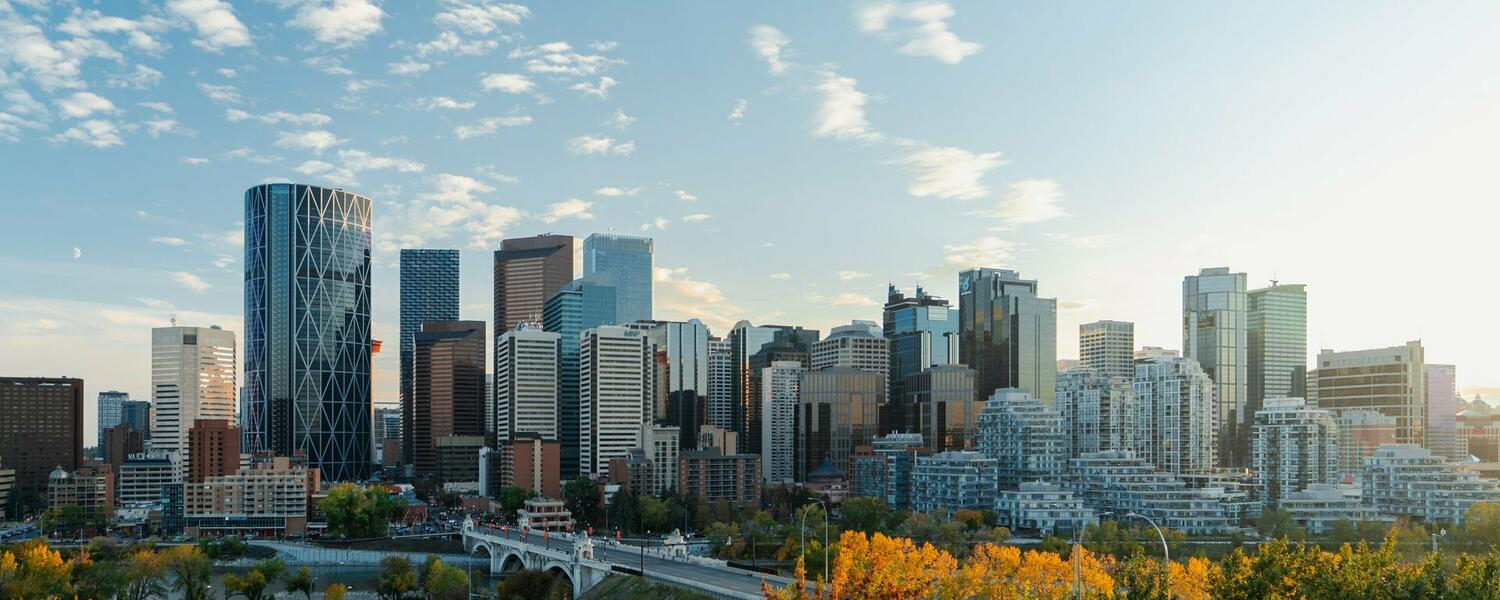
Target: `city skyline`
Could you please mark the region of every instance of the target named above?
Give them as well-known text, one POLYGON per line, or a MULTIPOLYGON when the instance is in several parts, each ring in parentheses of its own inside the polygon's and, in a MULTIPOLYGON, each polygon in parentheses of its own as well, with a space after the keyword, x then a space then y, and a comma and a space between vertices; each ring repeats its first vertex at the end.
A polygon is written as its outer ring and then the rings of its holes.
MULTIPOLYGON (((885 281, 958 302, 957 272, 973 266, 1016 270, 1057 300, 1057 357, 1077 357, 1077 325, 1105 318, 1136 323, 1136 344, 1180 349, 1180 280, 1209 266, 1246 273, 1250 290, 1279 281, 1307 285, 1307 351, 1382 348, 1421 338, 1433 363, 1455 364, 1461 393, 1500 394, 1499 356, 1478 318, 1497 285, 1470 273, 1465 258, 1482 257, 1497 208, 1481 203, 1499 121, 1483 102, 1500 81, 1482 57, 1496 55, 1500 42, 1482 36, 1496 6, 1434 14, 1407 7, 1320 6, 1314 14, 1274 7, 1126 11, 955 4, 938 22, 951 37, 924 39, 904 12, 881 23, 854 3, 807 7, 798 18, 772 7, 678 7, 673 19, 635 13, 659 8, 602 6, 582 16, 544 5, 482 23, 441 18, 454 4, 387 5, 344 28, 323 29, 296 10, 258 4, 235 9, 236 28, 206 31, 184 10, 108 6, 136 25, 125 35, 89 25, 94 12, 5 6, 0 21, 12 39, 94 39, 122 56, 29 55, 0 41, 0 162, 30 176, 12 180, 12 234, 1 240, 1 361, 17 374, 82 377, 87 383, 85 432, 95 432, 96 392, 114 389, 150 398, 150 327, 220 325, 243 341, 243 192, 266 179, 345 188, 373 199, 373 336, 395 347, 399 248, 457 248, 462 250, 461 319, 491 319, 491 255, 502 239, 554 231, 583 237, 609 231, 655 238, 656 319, 703 319, 720 338, 739 318, 826 331, 855 319, 878 320, 885 281), (1448 294, 1426 294, 1408 311, 1387 311, 1374 283, 1397 273, 1417 274, 1448 294), (279 77, 334 83, 277 96, 265 91, 279 77), (1439 39, 1389 35, 1415 25, 1446 33, 1439 39), (566 56, 575 72, 548 72, 538 58, 566 56), (1310 86, 1344 89, 1319 100, 1296 93, 1310 86), (421 217, 436 209, 457 219, 442 227, 421 217), (1057 36, 1087 42, 1055 51, 1046 41, 1057 36), (663 33, 680 22, 702 25, 683 37, 663 33), (1262 28, 1221 35, 1252 17, 1262 28), (839 227, 851 214, 866 220, 858 228, 839 227), (55 186, 69 170, 90 174, 55 186), (1360 67, 1379 61, 1380 78, 1360 67)), ((376 404, 397 402, 398 351, 373 359, 376 404)))

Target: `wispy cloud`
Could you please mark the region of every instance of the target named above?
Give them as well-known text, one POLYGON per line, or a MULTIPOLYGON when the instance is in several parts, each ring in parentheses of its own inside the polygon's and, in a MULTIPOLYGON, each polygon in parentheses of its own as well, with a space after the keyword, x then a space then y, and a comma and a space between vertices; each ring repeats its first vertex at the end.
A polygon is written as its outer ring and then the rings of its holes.
POLYGON ((785 59, 789 54, 786 49, 790 42, 789 38, 776 28, 765 25, 759 25, 751 28, 751 45, 758 56, 766 65, 769 72, 773 74, 781 74, 787 70, 788 64, 785 59))
POLYGON ((608 197, 616 197, 635 196, 643 189, 639 187, 624 188, 613 186, 606 186, 595 190, 594 194, 599 196, 608 197))
POLYGON ((873 131, 865 115, 865 106, 868 96, 857 89, 857 81, 853 78, 830 72, 817 84, 816 88, 822 97, 813 134, 817 136, 845 140, 855 140, 868 142, 877 141, 882 137, 880 133, 873 131))
POLYGON ((179 285, 193 292, 201 292, 210 289, 212 286, 196 275, 191 273, 179 271, 169 273, 171 279, 179 285))
POLYGON ((515 127, 530 124, 532 120, 531 116, 519 115, 485 118, 473 124, 456 126, 454 130, 455 135, 461 140, 492 135, 503 127, 515 127))
POLYGON ((744 118, 748 105, 747 99, 742 98, 737 99, 735 104, 728 116, 729 120, 737 124, 744 118))
POLYGON ((618 141, 611 137, 585 135, 572 138, 568 144, 568 150, 575 154, 594 155, 592 154, 626 156, 634 152, 635 146, 633 141, 618 141))
POLYGON ((899 162, 916 175, 916 179, 907 188, 910 194, 917 197, 935 197, 947 199, 975 199, 983 197, 989 193, 989 189, 981 180, 987 172, 1005 164, 999 152, 979 154, 955 147, 924 146, 905 155, 899 162))
POLYGON ((187 241, 181 238, 164 236, 159 236, 155 237, 151 237, 150 241, 154 243, 171 246, 183 246, 187 244, 187 241))
POLYGON ((857 11, 856 18, 863 31, 878 35, 887 41, 904 42, 898 49, 899 53, 914 56, 929 57, 947 64, 957 64, 967 57, 979 52, 982 46, 977 43, 964 41, 948 29, 948 20, 957 14, 947 2, 920 1, 916 2, 885 2, 865 6, 857 11))
POLYGON ((850 281, 867 278, 871 275, 864 272, 849 270, 838 271, 837 276, 840 281, 850 281))
POLYGON ((1017 245, 1013 242, 993 236, 984 236, 969 242, 945 245, 946 263, 956 268, 975 267, 992 267, 1009 264, 1013 261, 1017 245))
POLYGON ((1058 183, 1051 180, 1025 180, 1009 184, 1007 194, 992 207, 971 212, 967 214, 1000 219, 1009 224, 1024 224, 1041 222, 1064 216, 1068 213, 1060 206, 1064 196, 1058 183))
POLYGON ((550 204, 547 211, 537 218, 545 223, 553 223, 560 220, 570 218, 585 220, 593 219, 594 215, 588 212, 594 203, 584 201, 577 198, 570 198, 563 201, 550 204))

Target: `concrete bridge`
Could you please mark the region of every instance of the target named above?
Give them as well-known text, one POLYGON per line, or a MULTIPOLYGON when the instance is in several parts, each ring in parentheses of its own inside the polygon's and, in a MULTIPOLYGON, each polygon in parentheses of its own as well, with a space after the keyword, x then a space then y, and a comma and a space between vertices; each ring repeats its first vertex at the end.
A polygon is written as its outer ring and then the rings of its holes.
POLYGON ((497 574, 509 574, 521 569, 543 570, 565 579, 572 587, 574 599, 586 592, 612 573, 640 575, 649 580, 690 590, 724 600, 761 600, 761 582, 780 588, 792 583, 792 579, 731 567, 719 560, 687 556, 681 546, 653 548, 627 545, 582 534, 530 532, 466 524, 463 530, 464 547, 472 555, 479 553, 488 554, 491 572, 497 574))

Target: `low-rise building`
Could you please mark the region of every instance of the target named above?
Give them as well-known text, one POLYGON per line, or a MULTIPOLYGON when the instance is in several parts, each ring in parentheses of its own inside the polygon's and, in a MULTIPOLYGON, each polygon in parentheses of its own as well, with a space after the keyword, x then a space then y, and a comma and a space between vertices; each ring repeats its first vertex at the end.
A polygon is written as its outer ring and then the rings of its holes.
POLYGON ((998 524, 1009 528, 1013 531, 1035 531, 1045 535, 1051 535, 1062 531, 1073 532, 1079 527, 1097 523, 1097 518, 1093 510, 1086 507, 1080 499, 1058 485, 1041 481, 1022 482, 1017 490, 1000 490, 994 509, 998 516, 998 524))
POLYGON ((962 509, 991 510, 994 506, 998 491, 996 475, 997 461, 978 452, 964 451, 947 451, 917 458, 912 471, 911 486, 911 506, 914 511, 932 513, 944 510, 953 511, 962 509))
POLYGON ((852 457, 849 483, 851 495, 881 498, 895 510, 907 509, 911 503, 911 473, 917 457, 930 455, 931 451, 925 446, 922 433, 892 433, 873 439, 871 445, 858 448, 852 457))
POLYGON ((1132 451, 1109 451, 1085 454, 1071 461, 1072 467, 1064 479, 1063 487, 1081 498, 1085 505, 1094 510, 1122 515, 1134 512, 1150 517, 1161 527, 1181 530, 1189 534, 1218 533, 1230 530, 1236 521, 1223 505, 1225 490, 1217 487, 1189 488, 1181 478, 1138 459, 1132 451))
POLYGON ((1500 484, 1482 479, 1476 474, 1420 446, 1409 444, 1386 444, 1365 459, 1361 478, 1364 502, 1381 514, 1416 517, 1431 522, 1461 523, 1467 510, 1475 503, 1500 501, 1500 484))
POLYGON ((758 506, 761 494, 760 456, 751 454, 724 454, 717 446, 699 450, 682 452, 678 462, 678 475, 677 488, 684 494, 708 503, 725 502, 739 507, 758 506))
POLYGON ((179 477, 179 467, 168 454, 159 453, 155 454, 133 454, 118 466, 117 490, 117 502, 122 505, 157 504, 161 503, 164 486, 179 485, 183 482, 179 477))
POLYGON ((320 469, 305 467, 305 454, 289 457, 261 453, 254 458, 249 469, 243 469, 232 475, 205 478, 204 482, 185 485, 183 505, 186 531, 188 535, 241 535, 250 534, 266 536, 300 535, 306 533, 312 496, 321 486, 320 469))
POLYGON ((113 513, 114 503, 114 474, 105 469, 97 469, 90 467, 82 467, 71 473, 59 467, 50 472, 47 487, 47 505, 48 509, 75 506, 83 509, 85 517, 95 517, 107 519, 113 513))
POLYGON ((1369 521, 1393 521, 1394 517, 1378 514, 1372 507, 1365 505, 1357 494, 1348 494, 1341 484, 1315 483, 1307 486, 1304 490, 1287 494, 1282 499, 1279 508, 1291 514, 1298 524, 1312 534, 1322 534, 1331 531, 1334 524, 1340 521, 1360 522, 1369 521))
POLYGON ((574 520, 562 501, 548 498, 534 498, 526 500, 523 508, 517 511, 517 517, 518 525, 523 529, 560 531, 565 530, 571 530, 574 520))

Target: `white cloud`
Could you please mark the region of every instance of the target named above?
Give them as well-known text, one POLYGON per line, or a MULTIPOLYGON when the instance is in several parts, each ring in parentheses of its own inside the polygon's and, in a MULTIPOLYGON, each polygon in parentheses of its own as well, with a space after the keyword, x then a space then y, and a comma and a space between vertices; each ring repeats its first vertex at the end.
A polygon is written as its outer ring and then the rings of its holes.
POLYGON ((338 57, 318 56, 313 56, 304 59, 302 62, 311 67, 318 69, 326 74, 333 75, 348 76, 353 74, 352 70, 342 65, 342 61, 338 57))
POLYGON ((270 164, 281 161, 282 157, 272 154, 265 153, 241 146, 230 150, 224 153, 224 158, 231 159, 244 160, 258 164, 270 164))
POLYGON ((164 114, 173 114, 175 111, 172 106, 164 102, 143 102, 138 105, 144 108, 164 114))
POLYGON ((628 129, 638 118, 629 115, 620 109, 616 109, 611 115, 606 124, 617 129, 622 130, 628 129))
POLYGON ((72 249, 73 259, 79 259, 82 255, 82 250, 78 247, 74 246, 72 249))
POLYGON ((610 40, 608 41, 594 41, 589 43, 588 47, 596 51, 604 52, 611 51, 617 48, 619 44, 617 41, 610 40))
POLYGON ((711 214, 701 213, 697 213, 693 214, 687 215, 682 218, 683 223, 689 223, 700 222, 708 220, 711 218, 711 214))
POLYGON ((166 133, 173 133, 190 137, 196 135, 196 132, 181 126, 179 122, 174 119, 168 119, 167 118, 143 121, 149 135, 154 138, 166 133))
POLYGON ((206 166, 213 163, 210 159, 201 157, 185 156, 180 160, 186 165, 195 167, 206 166))
POLYGON ((502 25, 515 25, 532 15, 526 6, 516 4, 483 2, 465 2, 449 0, 447 9, 437 14, 432 21, 443 28, 458 30, 471 35, 486 35, 499 30, 502 25))
POLYGON ((231 265, 235 264, 237 261, 233 256, 221 254, 211 263, 217 268, 226 269, 231 265))
POLYGON ((215 102, 225 104, 238 104, 241 100, 239 92, 235 86, 229 85, 219 85, 199 83, 198 88, 206 97, 215 102))
POLYGON ((508 227, 521 218, 521 212, 516 208, 486 203, 477 197, 493 191, 492 187, 475 179, 459 175, 443 173, 433 178, 431 191, 419 194, 409 203, 392 202, 388 210, 381 212, 380 250, 393 251, 401 247, 417 246, 445 238, 455 231, 461 231, 467 234, 470 246, 475 249, 491 249, 504 237, 508 227))
POLYGON ((520 94, 530 92, 535 88, 535 84, 528 78, 523 75, 511 73, 496 73, 487 75, 481 79, 482 89, 514 94, 520 94))
POLYGON ((304 0, 289 25, 312 32, 318 41, 336 47, 347 47, 360 43, 370 36, 381 31, 381 20, 385 13, 376 5, 368 0, 304 0))
POLYGON ((220 68, 216 70, 220 75, 226 78, 231 79, 236 78, 238 74, 235 69, 231 68, 220 68))
POLYGON ((91 119, 80 122, 75 126, 50 138, 53 142, 76 142, 98 148, 105 148, 123 145, 123 140, 120 136, 118 127, 113 121, 95 119, 91 119))
POLYGON ((353 149, 345 149, 338 152, 339 164, 318 160, 307 160, 294 169, 303 175, 316 176, 336 185, 350 186, 359 185, 358 175, 364 171, 381 170, 392 170, 404 173, 419 173, 425 170, 425 165, 417 161, 401 158, 377 156, 364 151, 353 149))
POLYGON ((199 277, 191 273, 183 272, 182 271, 169 273, 171 279, 180 285, 194 292, 201 292, 209 289, 213 287, 199 277))
POLYGON ((792 276, 790 273, 782 272, 774 273, 769 276, 772 280, 790 280, 792 276))
POLYGON ((42 117, 50 116, 49 112, 43 104, 35 99, 25 89, 13 88, 5 91, 3 96, 8 103, 7 111, 16 115, 34 115, 42 117))
POLYGON ((78 119, 87 118, 97 113, 116 114, 120 112, 110 100, 90 92, 76 92, 70 96, 57 102, 60 112, 64 117, 78 119))
POLYGON ((978 52, 982 46, 977 43, 963 41, 948 29, 947 21, 955 15, 953 8, 945 2, 910 2, 904 3, 886 2, 867 6, 858 11, 856 16, 862 30, 868 33, 876 34, 889 41, 904 41, 897 51, 906 55, 930 57, 947 64, 957 64, 965 58, 978 52))
POLYGON ((492 39, 467 39, 452 31, 443 31, 433 40, 416 44, 415 49, 418 56, 425 57, 440 55, 477 56, 489 53, 499 47, 499 41, 492 39))
POLYGON ((594 203, 581 200, 577 198, 570 198, 563 201, 550 204, 548 211, 537 218, 543 222, 549 224, 565 218, 574 218, 584 220, 594 219, 594 215, 588 212, 594 203))
POLYGON ((977 154, 960 148, 928 146, 909 153, 898 162, 916 174, 916 179, 908 187, 908 193, 918 197, 935 197, 949 199, 975 199, 988 195, 989 189, 981 180, 988 171, 1005 164, 999 152, 977 154))
POLYGON ((146 16, 139 20, 133 20, 121 17, 105 15, 97 10, 79 10, 75 9, 64 22, 58 26, 57 30, 78 38, 91 38, 97 33, 124 34, 130 47, 151 54, 159 54, 165 47, 151 35, 169 29, 170 24, 168 20, 155 16, 146 16))
POLYGON ((993 207, 968 213, 968 214, 1001 219, 1011 224, 1037 223, 1064 216, 1068 213, 1061 207, 1063 194, 1058 183, 1052 180, 1026 180, 1009 184, 1009 192, 993 207))
POLYGON ((742 120, 746 112, 748 104, 746 99, 740 97, 736 102, 733 109, 728 116, 729 120, 737 124, 742 120))
POLYGON ((167 236, 158 236, 154 237, 151 237, 149 241, 159 244, 170 246, 185 246, 188 242, 185 240, 180 238, 167 236))
POLYGON ((484 118, 474 124, 457 126, 454 130, 455 135, 461 140, 492 135, 502 127, 513 127, 526 125, 532 123, 532 117, 523 115, 484 118))
POLYGON ((286 148, 310 150, 315 153, 321 153, 327 149, 344 142, 332 133, 324 130, 308 130, 304 131, 282 133, 278 138, 277 145, 286 148))
POLYGON ((643 224, 639 227, 641 231, 650 231, 653 227, 658 230, 665 230, 670 221, 663 217, 655 217, 652 222, 643 224))
POLYGON ((345 82, 345 91, 351 94, 357 94, 372 88, 385 87, 385 82, 378 80, 360 79, 350 80, 345 82))
POLYGON ((293 113, 282 111, 277 111, 261 114, 255 114, 237 109, 227 109, 226 114, 227 121, 236 122, 249 120, 269 125, 285 124, 302 127, 318 127, 326 125, 332 122, 332 118, 327 115, 315 112, 301 113, 293 113))
POLYGON ((500 172, 497 168, 491 165, 481 165, 476 170, 490 179, 501 183, 514 184, 520 182, 520 178, 500 172))
POLYGON ((476 103, 472 101, 459 101, 449 97, 443 96, 421 98, 416 101, 416 105, 426 111, 443 110, 469 110, 475 107, 476 103))
POLYGON ((144 65, 136 65, 133 70, 127 73, 111 75, 106 78, 106 82, 110 87, 117 88, 147 89, 156 86, 164 77, 162 72, 144 65))
POLYGON ((606 99, 608 95, 608 90, 618 84, 618 81, 611 77, 607 76, 601 76, 596 84, 585 82, 576 83, 568 88, 579 92, 586 96, 593 96, 600 99, 606 99))
POLYGON ((863 272, 848 270, 842 270, 844 271, 839 271, 837 275, 839 280, 844 281, 851 281, 859 279, 868 278, 871 274, 863 272))
POLYGON ((652 272, 655 292, 654 303, 658 318, 675 320, 700 319, 712 328, 721 331, 728 331, 742 316, 745 309, 727 302, 724 292, 715 284, 691 278, 685 268, 655 267, 652 272))
POLYGON ((689 202, 695 202, 699 200, 698 197, 684 190, 675 190, 674 194, 679 200, 689 202))
POLYGON ((614 138, 585 135, 573 138, 569 141, 568 146, 569 151, 576 154, 601 154, 626 156, 632 153, 635 147, 633 141, 617 142, 614 138))
POLYGON ((232 4, 218 0, 168 0, 166 7, 168 12, 189 22, 195 29, 198 37, 193 43, 197 47, 214 52, 219 52, 226 48, 250 46, 251 37, 246 27, 236 18, 232 4))
POLYGON ((583 54, 573 50, 570 44, 563 42, 552 42, 533 47, 516 49, 507 55, 513 59, 526 58, 526 69, 531 72, 564 77, 591 77, 612 65, 624 62, 599 55, 583 54))
POLYGON ((945 245, 946 261, 951 266, 960 268, 971 267, 995 267, 1010 263, 1014 257, 1016 247, 1015 243, 992 236, 985 236, 966 243, 945 245))
POLYGON ((815 88, 823 95, 813 135, 837 139, 868 141, 876 141, 882 137, 879 133, 872 130, 866 118, 864 109, 868 96, 856 88, 857 83, 855 79, 829 72, 815 88))
POLYGON ((755 52, 766 64, 770 73, 775 74, 781 74, 786 70, 789 64, 784 59, 791 55, 785 48, 791 40, 775 27, 760 25, 751 28, 751 44, 755 52))
POLYGON ((599 196, 610 197, 635 196, 643 189, 639 187, 623 188, 612 186, 606 186, 595 190, 594 194, 599 196))
POLYGON ((387 71, 389 74, 401 76, 418 75, 431 69, 431 64, 419 62, 411 59, 405 59, 400 62, 387 63, 387 71))

